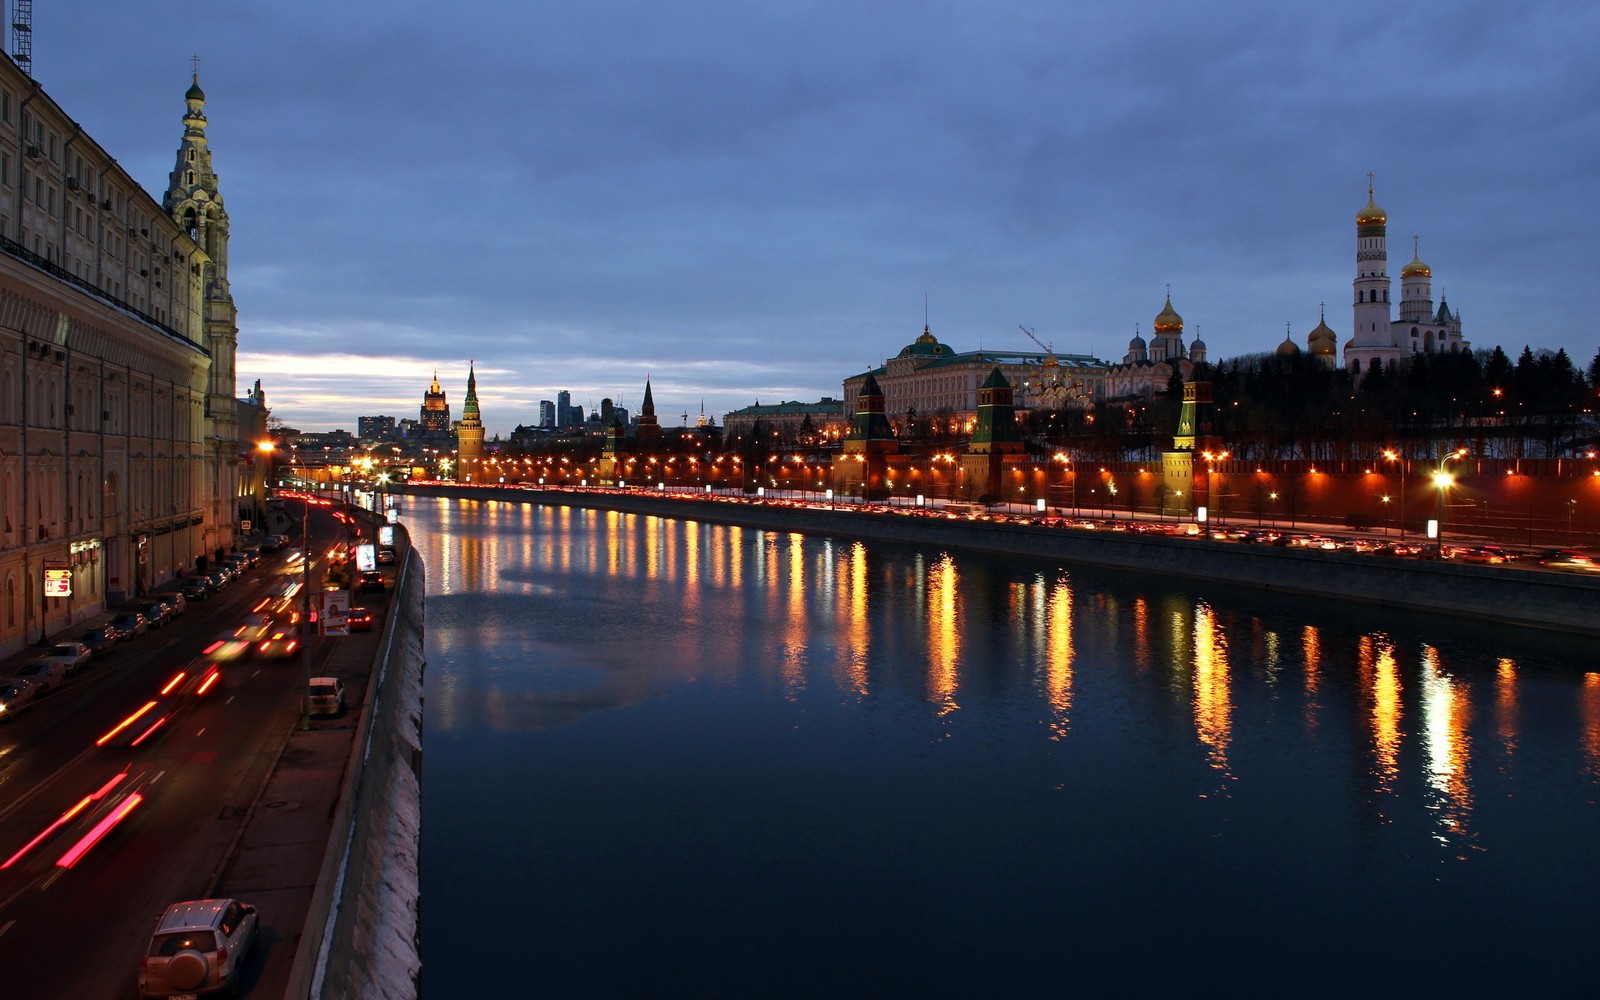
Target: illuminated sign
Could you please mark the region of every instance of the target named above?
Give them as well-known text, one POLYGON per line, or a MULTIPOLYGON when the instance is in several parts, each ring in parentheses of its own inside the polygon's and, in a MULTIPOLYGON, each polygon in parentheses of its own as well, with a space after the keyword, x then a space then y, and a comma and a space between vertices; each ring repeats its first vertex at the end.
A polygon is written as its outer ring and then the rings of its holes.
POLYGON ((71 587, 72 573, 69 568, 45 568, 44 573, 44 597, 59 598, 70 597, 72 593, 71 587))
POLYGON ((376 547, 368 542, 356 546, 357 569, 361 571, 372 571, 376 569, 376 547))
POLYGON ((378 535, 379 545, 388 548, 392 548, 394 544, 394 528, 389 525, 379 526, 378 535))

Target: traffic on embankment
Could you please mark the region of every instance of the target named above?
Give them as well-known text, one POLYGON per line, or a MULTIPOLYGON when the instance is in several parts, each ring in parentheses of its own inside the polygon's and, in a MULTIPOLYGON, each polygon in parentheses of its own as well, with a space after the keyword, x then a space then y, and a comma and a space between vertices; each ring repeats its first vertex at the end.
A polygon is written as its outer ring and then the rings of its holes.
POLYGON ((1203 580, 1239 587, 1583 635, 1600 635, 1600 574, 1589 554, 1568 549, 1519 554, 1492 544, 1412 544, 1371 536, 1332 539, 1304 525, 1288 530, 1156 521, 1090 519, 969 507, 894 507, 846 500, 658 490, 411 482, 389 486, 391 493, 472 500, 580 507, 737 525, 741 527, 966 550, 1019 558, 1203 580))

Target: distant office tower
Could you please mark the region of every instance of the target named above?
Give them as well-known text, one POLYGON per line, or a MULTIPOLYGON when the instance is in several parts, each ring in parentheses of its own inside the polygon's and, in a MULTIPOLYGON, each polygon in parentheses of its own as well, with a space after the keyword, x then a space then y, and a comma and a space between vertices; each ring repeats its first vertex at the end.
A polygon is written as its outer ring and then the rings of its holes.
POLYGON ((600 419, 602 424, 608 427, 612 424, 615 418, 615 408, 612 399, 608 398, 602 398, 600 406, 600 419))
POLYGON ((570 391, 563 390, 557 393, 556 410, 556 427, 563 428, 573 425, 570 391))
POLYGON ((439 383, 435 372, 430 388, 426 393, 420 410, 419 419, 424 435, 435 434, 448 434, 451 430, 450 411, 446 396, 439 383))
POLYGON ((556 411, 555 404, 549 400, 540 400, 539 405, 539 413, 538 426, 545 428, 554 428, 556 424, 556 411))
POLYGON ((377 439, 386 439, 394 436, 397 428, 396 418, 392 416, 360 416, 358 420, 358 436, 362 438, 377 439))
POLYGON ((574 406, 569 409, 569 418, 570 422, 568 426, 581 428, 584 422, 585 415, 583 406, 574 406))

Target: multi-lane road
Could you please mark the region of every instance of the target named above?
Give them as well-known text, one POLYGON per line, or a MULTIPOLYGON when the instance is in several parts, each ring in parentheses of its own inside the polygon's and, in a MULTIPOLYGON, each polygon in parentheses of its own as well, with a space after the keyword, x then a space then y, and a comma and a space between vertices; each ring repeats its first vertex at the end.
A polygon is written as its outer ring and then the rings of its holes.
MULTIPOLYGON (((219 663, 203 652, 220 635, 234 630, 273 589, 302 574, 297 550, 269 556, 207 600, 189 603, 185 613, 160 630, 121 644, 22 716, 0 727, 0 995, 10 997, 90 998, 134 996, 137 967, 156 918, 173 901, 203 897, 214 885, 251 806, 300 711, 303 673, 300 657, 267 661, 252 657, 219 663), (159 718, 168 720, 142 741, 137 739, 159 718), (108 739, 121 723, 136 715, 138 719, 108 739)), ((316 543, 314 553, 334 536, 331 520, 316 543)), ((313 565, 311 579, 320 583, 321 567, 313 565)), ((247 966, 246 987, 256 972, 247 966)))

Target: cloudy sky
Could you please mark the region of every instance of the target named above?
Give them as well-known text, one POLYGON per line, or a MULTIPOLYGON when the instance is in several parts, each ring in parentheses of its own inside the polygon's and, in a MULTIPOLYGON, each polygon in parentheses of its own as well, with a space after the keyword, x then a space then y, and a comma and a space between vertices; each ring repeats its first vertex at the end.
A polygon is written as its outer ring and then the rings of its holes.
POLYGON ((490 435, 536 420, 538 402, 565 388, 586 408, 607 395, 636 410, 648 373, 664 425, 760 402, 839 396, 841 379, 895 355, 924 325, 956 349, 1030 350, 1023 324, 1058 350, 1120 361, 1136 328, 1147 335, 1166 293, 1216 359, 1273 348, 1289 326, 1302 344, 1325 301, 1331 327, 1348 338, 1355 232, 1370 170, 1389 220, 1391 276, 1410 258, 1412 234, 1474 346, 1564 348, 1582 365, 1600 350, 1600 76, 1594 65, 1600 6, 1591 1, 1434 3, 916 2, 416 0, 223 0, 219 2, 48 0, 34 10, 34 74, 49 93, 158 198, 174 161, 192 56, 198 53, 215 160, 232 223, 231 278, 240 314, 239 387, 261 378, 276 416, 301 429, 351 428, 362 414, 414 415, 435 369, 457 414, 471 358, 490 435))

